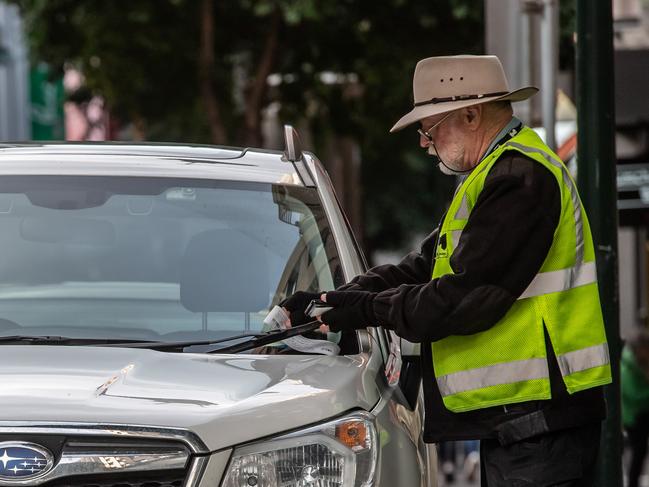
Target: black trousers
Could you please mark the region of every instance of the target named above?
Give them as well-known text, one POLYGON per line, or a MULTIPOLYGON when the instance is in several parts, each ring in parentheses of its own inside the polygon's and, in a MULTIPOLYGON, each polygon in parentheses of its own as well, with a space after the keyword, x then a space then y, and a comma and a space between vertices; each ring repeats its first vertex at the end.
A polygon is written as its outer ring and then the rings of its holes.
POLYGON ((495 440, 481 440, 481 487, 591 487, 594 481, 596 461, 598 456, 601 430, 601 423, 597 422, 580 427, 548 433, 504 446, 495 440))
POLYGON ((637 417, 633 427, 627 427, 628 441, 631 452, 631 457, 629 466, 628 481, 628 487, 638 487, 639 483, 639 479, 642 472, 644 462, 647 452, 647 443, 649 439, 649 413, 643 413, 637 417))

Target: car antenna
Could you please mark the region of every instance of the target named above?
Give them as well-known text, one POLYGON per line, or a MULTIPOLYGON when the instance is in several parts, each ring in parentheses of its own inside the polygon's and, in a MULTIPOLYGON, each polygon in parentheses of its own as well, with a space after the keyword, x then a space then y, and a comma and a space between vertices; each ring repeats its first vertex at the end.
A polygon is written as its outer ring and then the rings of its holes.
POLYGON ((303 158, 302 147, 298 132, 292 125, 285 124, 284 127, 284 133, 285 145, 284 156, 288 161, 293 162, 297 162, 303 158))

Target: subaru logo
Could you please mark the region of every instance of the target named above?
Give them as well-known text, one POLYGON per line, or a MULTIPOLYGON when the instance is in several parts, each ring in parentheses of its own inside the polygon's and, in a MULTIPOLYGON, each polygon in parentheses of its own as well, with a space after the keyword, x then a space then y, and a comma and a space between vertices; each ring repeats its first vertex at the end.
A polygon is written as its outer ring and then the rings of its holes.
POLYGON ((26 480, 43 475, 52 469, 54 461, 53 455, 44 447, 32 443, 22 442, 0 442, 0 481, 5 480, 26 480))

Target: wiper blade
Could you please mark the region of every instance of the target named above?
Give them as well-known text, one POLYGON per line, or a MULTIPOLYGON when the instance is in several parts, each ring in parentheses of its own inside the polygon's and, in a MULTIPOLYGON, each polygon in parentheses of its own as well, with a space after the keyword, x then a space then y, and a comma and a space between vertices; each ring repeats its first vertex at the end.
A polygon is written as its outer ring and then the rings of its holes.
POLYGON ((282 329, 274 329, 256 338, 252 338, 244 342, 221 348, 207 352, 208 353, 218 353, 222 354, 235 353, 248 350, 279 341, 311 331, 318 329, 323 323, 317 320, 290 328, 282 329))
POLYGON ((117 341, 121 343, 138 343, 144 340, 132 340, 105 338, 79 338, 53 335, 49 336, 25 335, 11 335, 9 336, 0 336, 0 344, 23 344, 38 345, 42 344, 55 345, 103 345, 115 342, 117 341))
POLYGON ((156 350, 181 349, 192 346, 209 345, 221 343, 241 339, 267 336, 268 331, 261 333, 247 333, 214 340, 203 340, 199 341, 195 340, 189 341, 164 342, 164 341, 117 342, 102 344, 97 344, 97 346, 117 347, 136 348, 146 348, 156 350))
POLYGON ((242 342, 229 346, 207 351, 202 353, 236 353, 279 341, 294 336, 317 329, 322 323, 318 321, 314 321, 305 324, 285 329, 274 329, 266 332, 256 333, 247 333, 214 340, 190 341, 164 342, 159 341, 130 343, 126 342, 121 343, 117 342, 101 344, 97 342, 96 346, 138 348, 166 351, 176 349, 182 350, 190 346, 213 345, 238 340, 245 340, 242 342))

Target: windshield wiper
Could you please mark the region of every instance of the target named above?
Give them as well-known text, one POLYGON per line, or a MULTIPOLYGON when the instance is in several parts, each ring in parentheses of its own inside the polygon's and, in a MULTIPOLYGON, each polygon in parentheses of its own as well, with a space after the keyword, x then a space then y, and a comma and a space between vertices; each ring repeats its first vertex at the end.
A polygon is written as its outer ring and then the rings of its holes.
POLYGON ((231 336, 221 339, 196 341, 198 340, 169 342, 159 341, 148 341, 128 342, 122 341, 103 344, 99 343, 95 344, 98 346, 117 347, 136 348, 146 348, 156 350, 181 349, 192 346, 209 345, 221 343, 241 339, 267 336, 267 332, 261 333, 248 333, 231 336))
POLYGON ((263 335, 256 338, 252 338, 244 342, 221 348, 207 352, 208 353, 220 353, 224 354, 241 352, 279 341, 311 331, 318 329, 323 323, 317 320, 308 323, 285 329, 275 329, 268 332, 263 335))
POLYGON ((24 335, 11 335, 9 336, 0 336, 0 344, 23 344, 38 345, 42 344, 55 345, 104 345, 116 342, 123 343, 139 343, 145 340, 136 340, 112 338, 79 338, 53 335, 51 336, 24 335))
POLYGON ((238 340, 244 340, 243 342, 237 343, 229 346, 207 351, 202 353, 236 353, 279 341, 317 329, 323 324, 318 321, 313 321, 305 324, 285 329, 274 329, 266 332, 256 333, 249 333, 231 336, 225 338, 213 340, 191 341, 163 342, 159 341, 149 342, 142 341, 138 342, 125 342, 97 343, 91 345, 100 346, 115 347, 138 348, 146 348, 156 350, 164 350, 183 349, 191 346, 212 345, 238 340))

